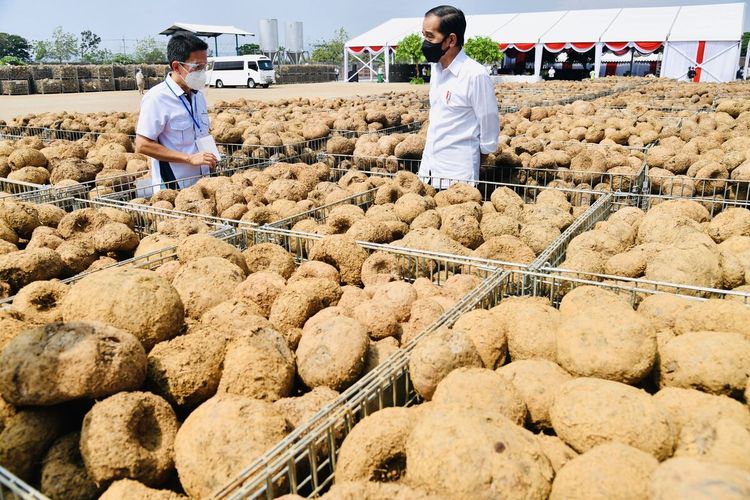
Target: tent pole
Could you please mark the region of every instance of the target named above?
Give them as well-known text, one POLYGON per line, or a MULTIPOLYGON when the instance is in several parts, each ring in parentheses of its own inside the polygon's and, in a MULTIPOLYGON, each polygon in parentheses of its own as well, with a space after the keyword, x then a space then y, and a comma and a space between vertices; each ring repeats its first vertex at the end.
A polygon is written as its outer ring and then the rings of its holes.
POLYGON ((603 42, 597 42, 595 46, 595 50, 594 73, 594 78, 597 79, 599 78, 602 59, 603 47, 603 42))
POLYGON ((632 48, 631 51, 630 71, 630 74, 631 78, 633 76, 634 62, 634 58, 635 48, 632 48))
POLYGON ((389 84, 390 66, 390 49, 388 45, 386 43, 384 50, 385 50, 384 54, 385 64, 385 82, 389 84))
POLYGON ((239 55, 239 49, 238 36, 239 35, 235 34, 236 51, 236 55, 239 55))
POLYGON ((343 59, 343 75, 345 79, 344 81, 349 81, 349 73, 348 54, 348 50, 345 46, 344 50, 343 59))
POLYGON ((215 57, 218 57, 218 49, 217 40, 218 36, 214 36, 215 50, 215 57))
POLYGON ((541 74, 544 45, 542 43, 538 43, 535 45, 534 72, 534 76, 539 77, 541 74))

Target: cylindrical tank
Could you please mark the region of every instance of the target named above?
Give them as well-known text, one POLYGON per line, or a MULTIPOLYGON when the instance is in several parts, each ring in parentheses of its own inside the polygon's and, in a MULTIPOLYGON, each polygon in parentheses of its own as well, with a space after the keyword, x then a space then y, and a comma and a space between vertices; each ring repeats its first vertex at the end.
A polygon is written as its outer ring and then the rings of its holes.
POLYGON ((285 49, 288 53, 300 53, 304 51, 303 42, 303 22, 292 22, 287 24, 286 28, 285 39, 286 42, 285 49))
POLYGON ((276 52, 279 48, 278 25, 278 19, 261 19, 259 28, 260 40, 260 48, 262 52, 276 52))

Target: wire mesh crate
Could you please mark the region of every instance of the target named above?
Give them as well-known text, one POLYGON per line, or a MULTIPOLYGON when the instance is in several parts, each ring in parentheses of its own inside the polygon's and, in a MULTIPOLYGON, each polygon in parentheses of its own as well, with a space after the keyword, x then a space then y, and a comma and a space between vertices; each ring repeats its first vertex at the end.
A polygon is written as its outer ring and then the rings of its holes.
POLYGON ((648 173, 644 192, 664 198, 685 198, 698 200, 705 204, 711 205, 715 203, 721 206, 725 204, 750 205, 750 180, 731 179, 718 172, 716 178, 697 178, 684 175, 665 176, 648 173))
POLYGON ((510 270, 490 276, 477 288, 452 309, 429 327, 402 350, 374 371, 366 384, 353 394, 343 394, 338 403, 319 412, 304 433, 298 433, 296 441, 285 447, 279 446, 267 453, 217 494, 219 498, 240 499, 270 499, 289 492, 313 497, 325 492, 334 482, 336 462, 341 443, 354 426, 365 417, 383 408, 395 406, 409 406, 421 401, 412 385, 409 376, 409 354, 419 340, 440 328, 452 326, 463 314, 478 308, 489 309, 508 297, 521 296, 546 297, 557 308, 564 293, 576 287, 587 285, 609 290, 624 297, 634 306, 647 295, 674 292, 674 285, 657 284, 650 288, 618 283, 604 283, 564 276, 552 276, 545 273, 520 270, 510 270), (531 283, 531 286, 519 286, 519 283, 531 283))
POLYGON ((415 121, 410 123, 396 126, 382 128, 375 130, 367 130, 363 131, 355 130, 333 129, 331 134, 350 138, 356 138, 365 135, 387 135, 399 133, 410 133, 419 131, 423 123, 419 121, 415 121))
MULTIPOLYGON (((134 224, 133 229, 140 239, 157 232, 159 224, 166 221, 183 219, 184 216, 137 205, 130 205, 126 206, 100 201, 70 198, 52 200, 49 203, 69 212, 80 209, 88 208, 99 209, 107 207, 117 208, 129 214, 134 224)), ((148 262, 164 263, 166 256, 174 252, 175 246, 170 247, 136 257, 125 259, 104 268, 137 265, 148 262)), ((219 238, 237 238, 235 229, 227 225, 209 222, 209 234, 219 238)), ((67 283, 78 280, 92 272, 98 272, 100 270, 81 273, 60 281, 67 283)), ((0 300, 0 306, 10 304, 16 296, 12 296, 5 299, 0 300)), ((193 213, 185 215, 194 217, 193 213)))

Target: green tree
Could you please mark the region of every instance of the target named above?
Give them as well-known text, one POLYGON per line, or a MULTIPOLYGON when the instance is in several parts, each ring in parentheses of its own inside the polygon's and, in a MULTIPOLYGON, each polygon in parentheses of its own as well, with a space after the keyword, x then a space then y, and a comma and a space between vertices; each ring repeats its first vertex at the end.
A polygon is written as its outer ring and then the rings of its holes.
POLYGON ((31 58, 30 54, 31 46, 27 40, 20 36, 2 32, 0 35, 0 57, 11 56, 23 61, 29 61, 31 58))
POLYGON ((412 81, 412 83, 424 83, 419 74, 419 63, 426 61, 422 51, 422 45, 423 41, 421 35, 417 33, 413 33, 403 38, 397 45, 395 56, 397 62, 415 64, 416 72, 416 77, 412 81))
POLYGON ((57 26, 53 32, 49 40, 37 42, 35 58, 38 60, 49 60, 61 63, 72 60, 78 53, 78 42, 76 37, 73 33, 64 32, 62 26, 57 26))
POLYGON ((245 44, 239 46, 238 55, 253 55, 260 54, 260 45, 253 43, 245 44))
POLYGON ((313 46, 313 50, 311 56, 311 62, 316 63, 329 63, 339 65, 343 64, 343 55, 345 44, 349 37, 345 29, 342 27, 334 32, 334 36, 328 40, 318 40, 313 46))
POLYGON ((503 55, 500 51, 497 43, 488 37, 477 36, 468 39, 465 43, 464 48, 466 54, 471 58, 482 64, 492 64, 502 61, 503 55))
POLYGON ((745 56, 747 51, 748 43, 750 40, 750 32, 744 32, 741 41, 741 56, 745 56))
POLYGON ((109 63, 113 64, 122 65, 136 64, 136 60, 128 54, 119 53, 111 56, 109 63))
POLYGON ((4 57, 0 57, 0 66, 5 65, 12 65, 16 66, 25 65, 28 64, 23 60, 17 57, 13 56, 2 56, 4 57))
POLYGON ((101 42, 101 38, 90 30, 85 30, 80 33, 79 53, 80 57, 83 62, 93 62, 92 59, 98 59, 94 57, 99 50, 99 46, 101 42))
POLYGON ((139 63, 162 63, 167 60, 163 44, 158 42, 152 37, 148 37, 137 41, 134 53, 135 60, 139 63))

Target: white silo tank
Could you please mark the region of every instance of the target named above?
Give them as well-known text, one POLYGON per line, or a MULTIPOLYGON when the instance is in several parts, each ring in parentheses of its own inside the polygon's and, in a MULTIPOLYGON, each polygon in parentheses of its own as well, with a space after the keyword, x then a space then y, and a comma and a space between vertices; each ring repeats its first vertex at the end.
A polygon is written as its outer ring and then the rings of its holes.
POLYGON ((303 38, 303 22, 292 22, 287 24, 285 36, 286 43, 285 48, 286 51, 292 53, 302 53, 304 49, 303 38))
POLYGON ((263 53, 273 53, 277 52, 279 47, 278 26, 278 19, 261 19, 259 28, 260 42, 260 48, 263 53))

